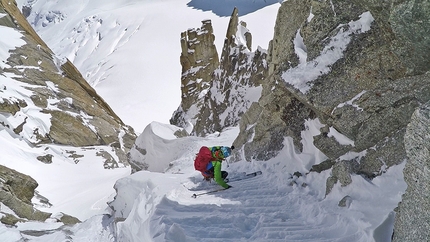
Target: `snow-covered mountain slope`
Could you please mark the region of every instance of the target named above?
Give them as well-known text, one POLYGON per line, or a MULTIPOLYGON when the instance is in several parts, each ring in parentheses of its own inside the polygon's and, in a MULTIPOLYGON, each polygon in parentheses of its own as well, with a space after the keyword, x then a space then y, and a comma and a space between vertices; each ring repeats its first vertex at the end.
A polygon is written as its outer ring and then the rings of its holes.
MULTIPOLYGON (((117 180, 130 174, 130 167, 123 167, 108 170, 103 168, 104 159, 96 154, 110 149, 105 146, 96 146, 88 148, 84 148, 56 145, 41 145, 37 147, 30 145, 24 140, 19 137, 10 135, 7 130, 0 130, 1 164, 30 176, 37 181, 36 195, 32 200, 34 207, 45 212, 52 213, 52 217, 43 222, 27 222, 23 220, 10 228, 0 222, 0 241, 7 242, 22 241, 23 237, 31 241, 64 241, 51 236, 46 237, 41 235, 50 235, 53 231, 62 227, 64 223, 57 221, 63 213, 74 216, 82 221, 90 219, 92 225, 101 227, 102 223, 96 225, 97 218, 91 217, 108 213, 107 202, 112 200, 115 192, 113 185, 117 180), (52 155, 52 164, 43 163, 37 159, 38 156, 47 154, 52 155), (79 162, 75 163, 70 157, 74 152, 83 156, 78 158, 79 162), (35 236, 25 235, 26 231, 34 231, 35 236), (42 231, 39 235, 37 231, 42 231)), ((10 214, 14 214, 8 207, 0 203, 0 217, 4 216, 3 212, 10 214)), ((85 223, 74 227, 75 231, 87 226, 85 223)), ((95 241, 103 241, 100 234, 95 241)), ((75 241, 89 241, 83 239, 75 241)))
POLYGON ((22 224, 32 221, 42 221, 47 218, 57 227, 65 225, 57 220, 62 212, 84 221, 95 214, 105 213, 106 203, 114 192, 112 185, 119 178, 130 174, 130 169, 125 167, 126 159, 121 160, 125 163, 120 163, 119 154, 125 156, 127 143, 132 143, 134 139, 126 141, 123 137, 134 134, 130 132, 95 92, 87 85, 70 63, 58 59, 33 32, 14 4, 3 0, 0 4, 0 74, 0 184, 1 190, 0 219, 2 224, 15 225, 18 221, 22 224), (116 153, 112 143, 123 153, 116 153), (41 214, 38 210, 43 211, 43 216, 35 216, 34 213, 41 214), (108 168, 118 167, 118 170, 104 170, 108 168), (81 209, 76 203, 89 209, 81 209), (107 124, 107 128, 103 129, 102 124, 107 124), (98 185, 86 186, 93 182, 98 185))
MULTIPOLYGON (((403 165, 392 168, 381 176, 369 181, 358 175, 352 177, 354 183, 344 188, 338 183, 329 195, 325 195, 325 182, 330 174, 329 170, 320 173, 312 172, 298 176, 293 172, 307 170, 323 158, 314 148, 309 138, 318 133, 319 121, 307 121, 308 131, 303 133, 304 152, 299 154, 289 149, 293 147, 291 139, 285 139, 285 148, 279 156, 266 162, 239 162, 222 167, 233 177, 261 169, 263 175, 249 179, 230 183, 234 187, 224 191, 192 198, 193 193, 198 193, 219 189, 218 185, 202 181, 201 175, 192 169, 192 151, 187 151, 180 145, 171 145, 167 152, 173 153, 182 152, 182 156, 171 163, 170 168, 164 174, 145 171, 139 172, 118 181, 116 185, 117 195, 115 199, 110 205, 114 210, 118 239, 122 241, 364 241, 390 241, 394 217, 392 213, 406 187, 402 175, 403 165), (338 204, 343 197, 345 202, 342 206, 338 204)), ((144 137, 149 140, 168 138, 173 143, 190 143, 189 147, 211 143, 225 143, 227 138, 234 139, 238 132, 233 129, 199 142, 195 137, 172 140, 171 126, 151 124, 152 134, 144 137)), ((166 151, 164 145, 155 145, 150 148, 162 158, 166 151)), ((158 160, 152 155, 153 161, 158 160)))
MULTIPOLYGON (((199 27, 202 20, 211 19, 213 24, 217 48, 220 53, 225 36, 229 18, 218 14, 219 10, 223 9, 231 14, 236 3, 244 6, 244 0, 229 1, 225 4, 215 6, 204 2, 209 8, 202 8, 203 2, 186 0, 140 1, 125 0, 121 1, 86 0, 80 1, 69 0, 55 1, 37 0, 18 0, 18 6, 31 6, 31 12, 28 19, 40 36, 57 55, 70 59, 88 81, 126 124, 130 125, 138 132, 142 132, 146 125, 153 121, 167 123, 175 109, 180 105, 180 82, 181 68, 179 58, 181 52, 180 43, 180 33, 192 27, 199 27)), ((279 4, 269 1, 258 0, 248 4, 253 10, 249 15, 241 17, 246 22, 254 35, 253 46, 267 48, 269 40, 273 37, 273 28, 279 4)))
MULTIPOLYGON (((175 101, 172 92, 180 92, 179 85, 180 65, 177 57, 180 52, 179 42, 180 32, 194 25, 198 25, 201 20, 212 17, 217 21, 218 42, 222 43, 228 19, 218 17, 212 13, 199 11, 186 6, 184 1, 123 1, 114 3, 103 1, 17 1, 19 6, 32 6, 31 16, 33 25, 57 54, 59 62, 62 57, 68 57, 76 63, 89 82, 95 85, 102 80, 113 80, 104 97, 126 123, 132 123, 141 131, 149 121, 156 120, 159 114, 163 116, 163 121, 167 121, 173 111, 177 106, 180 100, 175 101), (135 82, 142 77, 147 77, 154 82, 135 82), (150 110, 139 107, 146 103, 150 110), (134 84, 146 83, 143 88, 134 84), (129 112, 118 112, 118 107, 129 112), (167 84, 159 80, 170 80, 167 84), (172 110, 165 109, 170 104, 172 110)), ((52 145, 31 146, 17 136, 2 129, 1 133, 2 155, 2 164, 33 177, 38 183, 37 192, 48 199, 52 206, 48 207, 39 201, 40 197, 34 199, 33 203, 41 210, 53 213, 53 217, 44 223, 18 223, 17 228, 8 228, 0 223, 0 237, 2 241, 17 241, 24 238, 33 241, 59 241, 56 235, 50 236, 54 231, 65 224, 57 222, 58 213, 63 212, 84 220, 96 215, 106 213, 107 201, 112 199, 114 181, 131 173, 128 167, 112 170, 103 169, 103 160, 97 153, 110 151, 105 147, 77 148, 52 145), (35 161, 39 155, 52 155, 52 162, 50 165, 35 161), (71 159, 77 153, 79 157, 71 159)), ((21 35, 2 28, 2 40, 6 44, 0 53, 2 69, 9 55, 8 50, 22 44, 19 39, 21 35)), ((259 24, 257 20, 251 20, 256 28, 268 32, 273 32, 273 26, 277 5, 262 9, 263 15, 268 13, 267 25, 259 24)), ((73 228, 75 241, 88 241, 77 237, 80 229, 90 224, 100 222, 107 223, 103 216, 96 216, 83 224, 73 228)), ((35 112, 26 112, 32 118, 26 122, 49 126, 49 118, 40 113, 38 117, 30 114, 35 112)), ((3 94, 8 95, 12 91, 11 86, 14 80, 3 72, 1 85, 7 84, 8 89, 2 88, 3 94)), ((265 47, 272 34, 262 34, 260 40, 256 37, 255 42, 265 47)), ((28 91, 19 87, 18 92, 31 95, 28 91)), ((7 117, 11 119, 19 119, 23 116, 7 117)), ((1 205, 2 212, 7 210, 6 206, 1 205)), ((59 229, 60 236, 64 235, 63 230, 59 229)), ((7 16, 1 12, 0 18, 7 16)), ((33 106, 29 106, 26 110, 32 110, 33 106)), ((106 240, 98 237, 99 242, 106 240)), ((98 93, 104 93, 97 88, 98 93)), ((93 229, 102 226, 98 224, 93 229)), ((110 231, 108 237, 112 238, 110 231)))

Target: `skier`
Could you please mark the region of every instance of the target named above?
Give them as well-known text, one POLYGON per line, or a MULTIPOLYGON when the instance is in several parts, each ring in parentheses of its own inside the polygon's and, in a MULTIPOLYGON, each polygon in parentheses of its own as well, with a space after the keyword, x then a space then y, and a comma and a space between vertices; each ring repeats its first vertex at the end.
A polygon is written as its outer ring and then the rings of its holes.
POLYGON ((233 187, 226 183, 226 179, 229 173, 221 170, 222 165, 222 161, 226 158, 231 155, 231 152, 234 146, 228 147, 224 146, 220 146, 208 147, 203 146, 200 151, 195 160, 195 168, 200 171, 203 176, 205 180, 209 180, 213 178, 219 185, 226 189, 233 187))

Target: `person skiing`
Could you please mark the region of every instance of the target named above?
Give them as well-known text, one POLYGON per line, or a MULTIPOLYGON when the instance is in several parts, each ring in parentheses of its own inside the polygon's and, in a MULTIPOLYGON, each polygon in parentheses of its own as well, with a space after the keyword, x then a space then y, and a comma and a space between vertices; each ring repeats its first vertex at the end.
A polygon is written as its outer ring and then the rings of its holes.
POLYGON ((222 163, 227 157, 231 155, 231 152, 234 146, 228 147, 224 146, 220 146, 208 147, 203 146, 200 150, 196 157, 194 165, 196 170, 200 171, 203 176, 205 180, 209 180, 213 178, 215 182, 226 189, 233 187, 226 183, 226 179, 228 175, 228 172, 222 170, 222 163))

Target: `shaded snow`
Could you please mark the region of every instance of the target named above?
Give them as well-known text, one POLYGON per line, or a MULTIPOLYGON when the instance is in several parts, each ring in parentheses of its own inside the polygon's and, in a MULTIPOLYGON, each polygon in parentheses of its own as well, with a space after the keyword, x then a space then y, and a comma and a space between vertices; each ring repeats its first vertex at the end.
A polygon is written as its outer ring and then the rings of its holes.
POLYGON ((306 63, 307 59, 307 49, 303 41, 303 39, 301 35, 300 34, 300 29, 299 29, 296 34, 296 36, 293 42, 296 55, 298 56, 300 64, 305 63, 306 63))
POLYGON ((329 137, 334 137, 337 141, 339 144, 344 145, 348 145, 355 146, 354 141, 353 141, 344 135, 340 133, 335 129, 332 127, 329 128, 329 133, 326 135, 329 137))

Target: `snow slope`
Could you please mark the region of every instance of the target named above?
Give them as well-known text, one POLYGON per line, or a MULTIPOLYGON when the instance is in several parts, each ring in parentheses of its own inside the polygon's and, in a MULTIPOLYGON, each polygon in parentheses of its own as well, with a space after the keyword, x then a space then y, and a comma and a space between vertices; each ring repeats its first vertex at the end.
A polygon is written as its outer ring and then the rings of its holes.
MULTIPOLYGON (((105 204, 113 193, 112 184, 121 177, 130 174, 130 167, 125 167, 115 170, 103 170, 103 160, 95 154, 105 149, 115 157, 110 147, 99 146, 89 149, 55 145, 46 145, 42 144, 38 146, 31 145, 30 142, 38 142, 34 130, 38 130, 41 135, 45 135, 51 127, 50 114, 42 113, 40 108, 33 103, 32 96, 36 94, 30 89, 37 86, 16 81, 22 76, 5 71, 0 74, 0 104, 8 100, 13 101, 24 100, 27 105, 13 115, 0 113, 0 144, 1 148, 0 157, 0 164, 30 176, 39 183, 37 190, 42 196, 46 196, 53 205, 51 208, 41 207, 39 209, 54 213, 62 212, 72 214, 80 219, 86 219, 94 215, 105 212, 105 204), (77 165, 69 157, 71 150, 86 156, 77 165), (37 160, 38 156, 49 155, 53 155, 53 163, 48 165, 37 160), (17 135, 8 127, 17 127, 25 121, 21 135, 17 135), (77 200, 88 209, 82 209, 73 205, 77 200), (85 189, 81 188, 92 182, 99 185, 85 189)), ((25 44, 21 38, 22 34, 12 28, 0 27, 0 36, 8 36, 0 39, 0 67, 7 67, 6 61, 9 56, 8 51, 25 44)), ((55 109, 59 100, 51 97, 48 108, 55 109)), ((20 68, 39 68, 32 66, 20 66, 20 68)), ((56 88, 53 84, 51 88, 56 88)))
MULTIPOLYGON (((118 192, 114 201, 110 204, 115 210, 114 215, 117 220, 117 231, 119 241, 364 241, 391 241, 393 221, 393 210, 397 205, 406 187, 402 176, 403 165, 390 168, 385 174, 370 181, 358 175, 352 177, 353 183, 345 188, 337 184, 329 195, 325 197, 325 181, 330 174, 330 170, 320 173, 305 173, 313 165, 325 159, 323 155, 317 152, 311 142, 311 137, 317 134, 320 126, 319 120, 309 120, 306 124, 308 128, 303 134, 304 152, 299 154, 290 149, 294 146, 291 139, 287 138, 281 155, 267 162, 240 162, 224 166, 230 177, 238 176, 243 172, 262 171, 263 175, 242 181, 230 182, 233 188, 224 191, 192 198, 193 192, 198 194, 220 188, 214 183, 203 182, 200 174, 192 169, 192 159, 175 159, 165 173, 143 171, 119 180, 115 186, 118 192), (347 195, 345 208, 338 206, 339 201, 347 195), (296 170, 305 174, 299 177, 292 175, 296 170)), ((172 142, 183 143, 189 142, 190 147, 211 143, 233 141, 237 134, 235 129, 231 129, 210 138, 211 142, 204 140, 197 141, 195 137, 190 137, 171 140, 171 126, 158 124, 151 126, 153 133, 145 138, 151 140, 168 139, 172 142)), ((182 158, 195 155, 191 151, 183 150, 181 145, 170 145, 169 153, 183 152, 182 158)), ((164 145, 152 147, 155 151, 164 149, 164 145)))
MULTIPOLYGON (((174 138, 175 126, 158 123, 153 123, 147 128, 152 130, 139 142, 151 143, 153 152, 151 161, 156 162, 165 156, 166 148, 164 140, 170 142, 168 153, 177 155, 165 168, 165 173, 142 171, 120 179, 115 183, 116 197, 110 201, 112 217, 105 215, 96 215, 73 227, 64 226, 51 220, 44 223, 18 223, 17 228, 10 228, 0 225, 0 238, 4 241, 18 241, 20 237, 33 241, 197 241, 384 241, 390 241, 394 218, 393 210, 397 205, 406 187, 402 173, 403 165, 392 167, 383 174, 371 181, 357 175, 352 177, 353 183, 345 188, 337 184, 329 195, 325 197, 325 182, 330 173, 330 169, 321 173, 307 173, 311 166, 325 159, 324 155, 318 152, 312 144, 312 137, 318 133, 321 125, 318 120, 307 120, 307 130, 302 133, 304 148, 302 153, 295 152, 291 138, 285 138, 285 147, 279 156, 266 162, 241 162, 230 164, 224 163, 223 170, 228 171, 231 178, 239 176, 244 172, 263 171, 262 175, 242 181, 230 182, 233 188, 220 192, 191 198, 193 193, 199 194, 221 188, 216 184, 203 181, 200 174, 193 170, 192 161, 197 149, 191 148, 203 145, 229 145, 237 135, 238 128, 232 128, 205 138, 190 137, 174 138), (339 207, 338 202, 347 195, 346 207, 339 207), (292 174, 297 171, 302 172, 303 176, 297 177, 292 174)), ((68 202, 69 209, 88 211, 88 205, 83 195, 91 199, 104 194, 83 192, 89 187, 100 188, 94 184, 107 185, 109 181, 96 180, 98 176, 104 173, 110 179, 115 177, 97 169, 88 169, 93 176, 81 176, 73 187, 60 183, 59 187, 76 189, 75 206, 68 202)), ((65 165, 57 162, 59 181, 68 181, 65 165)), ((74 169, 82 171, 91 167, 84 163, 74 169)), ((106 195, 111 194, 104 189, 100 189, 106 195)), ((107 204, 97 203, 102 209, 107 204)), ((46 173, 38 176, 50 176, 46 173)), ((105 210, 98 214, 109 212, 105 210)), ((10 151, 15 154, 19 151, 10 151)))

